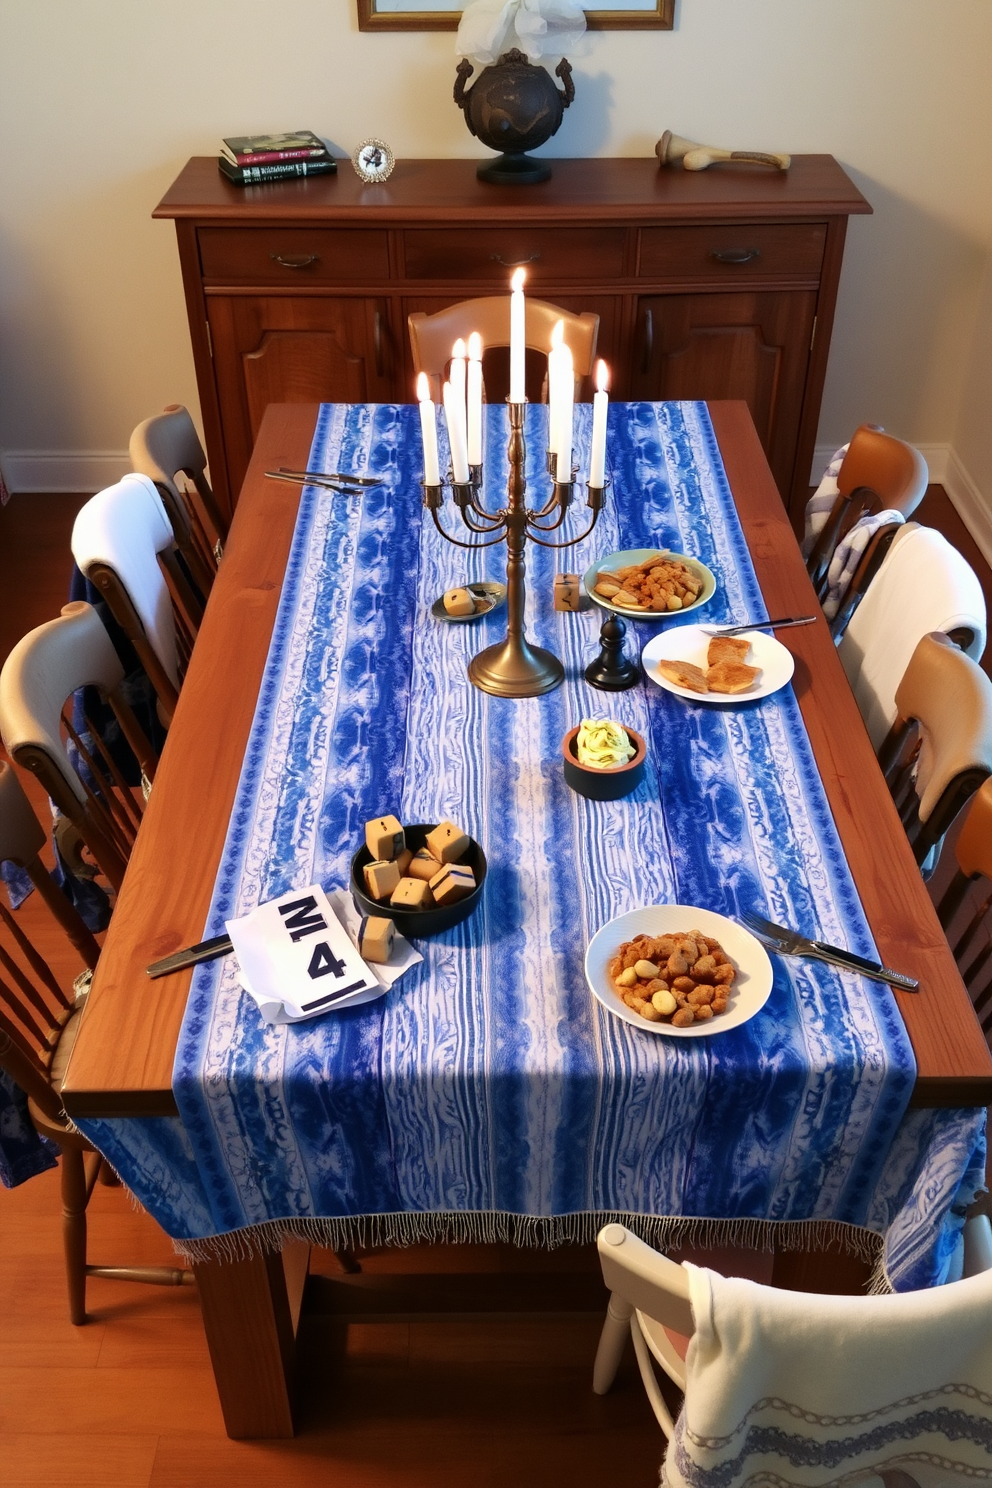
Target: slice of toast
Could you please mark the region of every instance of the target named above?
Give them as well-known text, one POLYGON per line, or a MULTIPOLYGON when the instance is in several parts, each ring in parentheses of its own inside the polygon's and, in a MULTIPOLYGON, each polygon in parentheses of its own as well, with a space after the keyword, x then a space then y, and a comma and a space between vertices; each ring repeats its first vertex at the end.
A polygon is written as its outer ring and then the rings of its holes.
POLYGON ((696 665, 685 661, 659 660, 657 664, 658 670, 666 679, 688 690, 703 694, 711 690, 706 673, 696 665))
POLYGON ((709 689, 714 692, 733 694, 742 693, 751 687, 760 674, 761 669, 736 660, 723 660, 710 667, 706 675, 709 689))
POLYGON ((744 662, 749 654, 751 646, 748 640, 730 636, 722 636, 718 635, 711 638, 708 645, 707 662, 711 667, 722 661, 735 661, 744 662))

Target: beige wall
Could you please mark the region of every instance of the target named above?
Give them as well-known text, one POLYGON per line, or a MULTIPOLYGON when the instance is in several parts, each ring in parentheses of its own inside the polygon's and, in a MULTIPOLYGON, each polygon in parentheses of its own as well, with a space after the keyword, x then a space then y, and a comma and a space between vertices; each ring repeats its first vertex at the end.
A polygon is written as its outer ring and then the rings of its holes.
MULTIPOLYGON (((190 153, 213 153, 222 134, 307 126, 347 151, 369 132, 383 135, 401 156, 481 155, 451 100, 455 58, 451 34, 362 35, 356 29, 354 0, 238 0, 0 0, 0 124, 4 145, 0 194, 0 446, 11 469, 11 452, 120 452, 135 421, 170 400, 196 401, 172 225, 150 221, 150 210, 190 153)), ((852 221, 821 425, 821 442, 839 442, 864 417, 920 442, 958 446, 992 509, 992 439, 987 414, 992 344, 992 289, 982 287, 992 244, 992 4, 985 0, 691 0, 679 0, 675 33, 597 33, 576 65, 577 98, 548 154, 647 154, 664 127, 716 144, 834 153, 876 207, 876 215, 852 221)))

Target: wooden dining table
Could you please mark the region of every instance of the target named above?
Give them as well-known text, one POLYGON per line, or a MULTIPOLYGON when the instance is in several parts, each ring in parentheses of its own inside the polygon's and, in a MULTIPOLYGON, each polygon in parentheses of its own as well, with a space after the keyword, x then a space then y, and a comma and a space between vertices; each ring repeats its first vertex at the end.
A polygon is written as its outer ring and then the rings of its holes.
MULTIPOLYGON (((262 425, 144 820, 110 927, 63 1088, 66 1111, 74 1118, 174 1117, 178 1112, 172 1089, 173 1063, 190 983, 190 971, 151 983, 144 970, 151 961, 201 939, 268 650, 299 502, 299 488, 265 479, 267 469, 305 469, 318 413, 315 405, 270 405, 262 425)), ((796 664, 793 684, 840 838, 882 961, 920 979, 919 994, 894 993, 915 1053, 917 1072, 911 1103, 919 1107, 980 1107, 992 1103, 992 1059, 894 808, 825 621, 819 620, 789 635, 796 664)), ((283 1253, 226 1262, 200 1261, 195 1266, 210 1350, 229 1435, 255 1437, 292 1435, 293 1336, 306 1264, 306 1246, 290 1246, 283 1253)), ((713 402, 708 409, 765 603, 771 615, 808 614, 818 608, 788 518, 744 403, 713 402)))

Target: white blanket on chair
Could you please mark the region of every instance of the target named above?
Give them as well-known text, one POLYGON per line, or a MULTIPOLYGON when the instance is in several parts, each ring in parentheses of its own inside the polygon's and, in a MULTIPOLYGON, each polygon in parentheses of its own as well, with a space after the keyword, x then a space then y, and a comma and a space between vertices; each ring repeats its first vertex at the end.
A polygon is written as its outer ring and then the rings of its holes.
POLYGON ((992 1483, 992 1271, 933 1290, 877 1297, 823 1296, 777 1290, 687 1265, 696 1331, 688 1350, 686 1398, 662 1473, 662 1483, 675 1488, 822 1488, 868 1480, 880 1471, 902 1471, 927 1488, 963 1482, 992 1483))

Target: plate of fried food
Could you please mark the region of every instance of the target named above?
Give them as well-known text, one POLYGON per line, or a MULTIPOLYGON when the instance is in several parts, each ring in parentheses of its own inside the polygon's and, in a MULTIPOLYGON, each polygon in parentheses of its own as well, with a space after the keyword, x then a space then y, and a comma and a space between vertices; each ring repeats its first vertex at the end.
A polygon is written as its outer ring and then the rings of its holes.
POLYGON ((586 978, 596 999, 611 1013, 641 1031, 679 1038, 707 1037, 740 1026, 756 1015, 770 996, 773 978, 771 962, 763 946, 742 926, 715 911, 680 905, 666 904, 642 907, 620 915, 599 930, 588 945, 585 961, 586 978))
POLYGON ((756 629, 737 636, 710 634, 707 627, 692 625, 669 630, 653 638, 643 649, 641 660, 646 674, 665 690, 694 702, 748 702, 771 695, 792 680, 795 662, 792 653, 774 637, 756 629))
POLYGON ((657 620, 703 606, 716 592, 716 579, 711 570, 699 560, 670 550, 635 549, 616 552, 596 561, 585 573, 583 581, 586 592, 596 604, 625 617, 648 620, 657 620))

